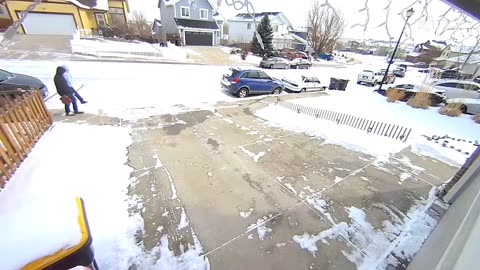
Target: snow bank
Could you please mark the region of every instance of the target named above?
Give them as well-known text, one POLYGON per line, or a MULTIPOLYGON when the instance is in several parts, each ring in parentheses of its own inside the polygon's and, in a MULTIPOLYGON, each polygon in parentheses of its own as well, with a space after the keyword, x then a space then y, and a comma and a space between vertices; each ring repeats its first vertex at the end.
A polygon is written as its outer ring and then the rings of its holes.
POLYGON ((72 53, 75 53, 100 57, 113 57, 137 59, 173 60, 174 61, 188 61, 187 53, 195 54, 195 52, 186 48, 178 47, 168 42, 168 47, 162 47, 157 44, 151 44, 144 42, 134 41, 130 42, 116 41, 100 39, 95 40, 85 39, 81 39, 77 37, 70 41, 72 53))
MULTIPOLYGON (((367 133, 347 126, 339 125, 326 120, 317 119, 313 117, 296 113, 279 106, 272 106, 259 110, 254 114, 269 121, 269 124, 290 130, 305 133, 325 139, 325 143, 341 145, 351 150, 363 152, 377 156, 387 156, 391 153, 395 153, 407 147, 411 147, 414 152, 427 156, 433 157, 455 166, 459 166, 464 163, 468 155, 458 152, 433 141, 429 141, 422 135, 433 136, 431 135, 442 136, 447 134, 451 137, 464 139, 468 141, 479 140, 480 126, 472 121, 469 116, 465 115, 455 118, 445 116, 438 113, 438 108, 431 108, 424 110, 411 108, 405 103, 388 103, 383 96, 373 93, 362 92, 358 93, 335 91, 328 91, 328 96, 291 100, 291 102, 312 107, 340 112, 372 120, 399 125, 414 129, 406 143, 367 133)), ((475 145, 451 140, 450 145, 461 148, 465 152, 473 153, 475 145)))
POLYGON ((9 254, 2 261, 3 269, 18 269, 18 261, 13 264, 7 264, 7 259, 20 259, 20 253, 24 253, 23 263, 34 257, 41 257, 47 252, 57 249, 58 245, 69 246, 72 240, 78 239, 78 234, 69 229, 73 225, 69 220, 78 213, 73 208, 74 196, 81 196, 84 200, 88 219, 93 239, 93 244, 99 266, 104 269, 127 269, 133 259, 138 258, 141 254, 141 250, 135 243, 134 235, 143 225, 143 219, 138 216, 130 217, 128 211, 127 190, 131 169, 127 164, 127 148, 131 142, 128 129, 119 127, 66 124, 58 124, 43 136, 0 194, 0 226, 8 226, 2 228, 3 235, 0 244, 1 255, 9 254), (29 223, 6 220, 10 213, 26 213, 29 219, 29 223), (5 247, 7 237, 20 243, 5 247), (50 246, 54 241, 56 245, 48 249, 46 245, 50 246), (19 248, 22 243, 24 248, 14 250, 14 246, 19 248), (45 206, 40 212, 37 207, 45 206), (40 229, 43 233, 38 235, 40 229), (49 225, 50 229, 44 230, 49 225))

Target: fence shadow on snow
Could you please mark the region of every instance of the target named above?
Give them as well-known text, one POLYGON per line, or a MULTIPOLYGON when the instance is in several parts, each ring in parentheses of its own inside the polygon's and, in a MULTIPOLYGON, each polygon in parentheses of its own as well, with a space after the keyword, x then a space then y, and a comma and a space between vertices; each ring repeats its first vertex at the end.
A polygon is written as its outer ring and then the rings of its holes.
POLYGON ((413 129, 398 125, 371 120, 351 115, 328 110, 301 105, 278 99, 275 104, 296 112, 300 114, 305 114, 316 118, 334 122, 340 125, 344 125, 367 132, 367 133, 386 137, 404 142, 406 142, 412 130, 413 129))

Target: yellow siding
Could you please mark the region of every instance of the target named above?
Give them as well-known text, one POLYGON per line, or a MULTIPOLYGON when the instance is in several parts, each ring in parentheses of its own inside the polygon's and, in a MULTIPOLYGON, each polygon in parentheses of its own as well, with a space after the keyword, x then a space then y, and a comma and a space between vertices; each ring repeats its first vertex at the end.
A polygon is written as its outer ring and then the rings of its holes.
MULTIPOLYGON (((79 8, 73 4, 69 3, 65 0, 48 0, 50 1, 39 4, 32 12, 56 13, 67 14, 73 14, 77 28, 82 29, 90 30, 92 29, 96 30, 98 26, 95 17, 95 12, 101 12, 79 8)), ((25 10, 33 2, 11 0, 7 2, 8 10, 12 17, 12 20, 15 21, 19 19, 17 13, 25 10)), ((129 11, 127 2, 118 0, 108 0, 109 7, 117 8, 121 8, 124 10, 124 14, 127 16, 129 11)), ((25 33, 21 27, 19 30, 20 33, 25 33)), ((109 16, 105 16, 108 23, 109 23, 109 16)))
POLYGON ((91 10, 89 10, 79 9, 81 18, 83 22, 83 29, 89 30, 96 29, 97 29, 98 25, 97 25, 94 12, 91 10))

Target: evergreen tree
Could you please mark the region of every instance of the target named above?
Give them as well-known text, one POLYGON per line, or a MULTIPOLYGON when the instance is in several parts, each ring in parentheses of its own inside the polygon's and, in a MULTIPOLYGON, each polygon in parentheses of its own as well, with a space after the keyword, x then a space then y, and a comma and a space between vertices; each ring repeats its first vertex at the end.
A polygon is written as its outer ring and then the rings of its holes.
POLYGON ((260 23, 257 28, 257 32, 258 32, 262 40, 264 46, 263 50, 257 39, 255 33, 254 35, 251 44, 251 49, 252 53, 258 55, 262 56, 266 53, 271 53, 273 50, 273 46, 272 42, 273 36, 273 29, 270 22, 268 15, 265 15, 262 19, 260 23))

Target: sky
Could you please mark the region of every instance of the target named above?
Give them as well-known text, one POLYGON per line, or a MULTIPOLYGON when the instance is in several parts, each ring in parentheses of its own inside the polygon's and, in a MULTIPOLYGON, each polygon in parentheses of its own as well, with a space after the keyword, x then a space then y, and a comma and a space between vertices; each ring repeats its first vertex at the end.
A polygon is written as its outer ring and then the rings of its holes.
MULTIPOLYGON (((414 3, 413 8, 416 11, 410 20, 412 22, 419 20, 412 27, 412 35, 413 41, 417 43, 426 41, 430 39, 450 40, 450 34, 445 36, 439 37, 434 34, 436 25, 438 25, 435 20, 450 7, 446 4, 439 0, 393 0, 390 9, 388 24, 389 31, 393 39, 397 40, 403 26, 403 20, 399 13, 407 6, 414 3), (425 1, 431 1, 427 10, 429 19, 427 22, 424 17, 419 19, 417 18, 427 15, 423 10, 425 1)), ((346 21, 347 26, 344 35, 345 38, 388 40, 389 38, 384 25, 380 25, 385 21, 386 13, 385 9, 390 0, 368 0, 368 9, 370 13, 370 18, 366 30, 361 26, 354 26, 360 24, 364 24, 367 18, 366 11, 361 11, 365 4, 364 0, 328 0, 329 5, 341 11, 346 21)), ((283 12, 295 27, 305 26, 308 11, 314 0, 250 0, 254 7, 255 12, 274 11, 278 11, 283 12)), ((149 19, 153 21, 153 18, 159 18, 159 11, 157 7, 158 0, 130 0, 130 5, 133 10, 138 10, 144 12, 149 19)), ((216 5, 218 1, 220 2, 219 11, 227 20, 240 12, 246 12, 245 8, 237 12, 233 6, 229 6, 225 3, 231 3, 233 0, 210 0, 216 5)), ((454 13, 449 13, 450 18, 456 18, 459 13, 454 13)), ((466 43, 470 43, 473 41, 467 40, 466 43)), ((323 3, 326 0, 318 0, 323 3)))

